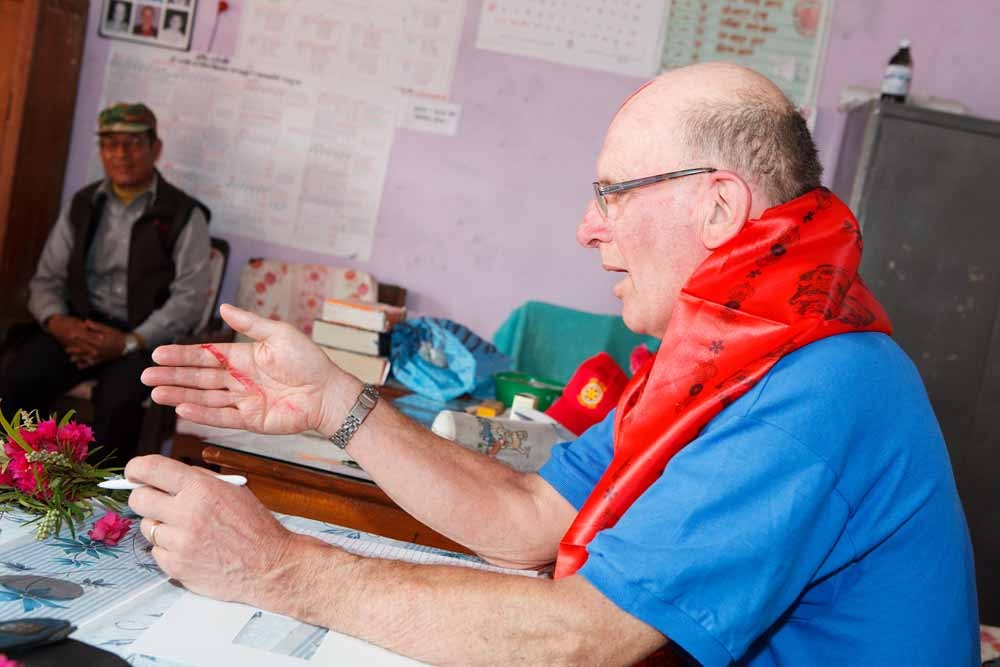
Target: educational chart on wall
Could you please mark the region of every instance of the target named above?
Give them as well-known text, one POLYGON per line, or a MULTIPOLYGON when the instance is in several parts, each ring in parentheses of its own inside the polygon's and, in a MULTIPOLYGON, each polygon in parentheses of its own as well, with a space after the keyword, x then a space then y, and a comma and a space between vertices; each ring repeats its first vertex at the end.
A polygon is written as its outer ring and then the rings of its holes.
POLYGON ((244 4, 235 58, 256 64, 275 64, 318 76, 326 82, 333 82, 344 76, 363 77, 395 86, 404 91, 444 98, 449 96, 464 16, 465 0, 262 0, 244 4))
POLYGON ((665 0, 484 0, 480 20, 476 44, 478 48, 514 55, 534 57, 554 62, 640 77, 650 77, 657 71, 666 5, 665 0))
POLYGON ((369 260, 399 104, 399 92, 392 87, 368 80, 324 85, 312 75, 256 67, 208 55, 173 55, 125 46, 115 47, 110 56, 103 98, 104 105, 119 100, 142 100, 156 111, 165 148, 158 166, 168 179, 203 200, 213 211, 211 230, 363 261, 369 260))
POLYGON ((828 34, 832 0, 672 0, 667 19, 661 65, 664 70, 697 62, 724 60, 741 63, 762 73, 776 83, 795 104, 810 112, 814 109, 819 71, 828 34))

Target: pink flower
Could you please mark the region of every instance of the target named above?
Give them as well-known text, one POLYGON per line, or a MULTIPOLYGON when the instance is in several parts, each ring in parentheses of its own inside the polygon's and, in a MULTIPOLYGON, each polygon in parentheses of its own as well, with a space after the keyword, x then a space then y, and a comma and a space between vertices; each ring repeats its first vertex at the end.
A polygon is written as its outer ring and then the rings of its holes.
POLYGON ((27 453, 15 442, 6 442, 3 447, 5 453, 10 460, 7 464, 7 469, 3 476, 4 480, 20 492, 36 498, 46 499, 53 494, 45 477, 45 466, 40 463, 29 463, 27 453))
POLYGON ((133 522, 132 520, 122 517, 114 512, 108 512, 94 524, 91 530, 88 534, 93 541, 98 541, 110 546, 117 545, 120 539, 127 533, 133 522))
POLYGON ((13 481, 13 486, 18 490, 30 496, 40 499, 47 499, 52 495, 46 478, 43 464, 39 462, 30 463, 24 458, 22 449, 22 457, 11 457, 7 470, 13 481))
POLYGON ((44 465, 39 462, 31 463, 26 460, 27 453, 17 443, 8 441, 4 445, 4 450, 9 459, 6 470, 0 479, 0 483, 9 485, 26 494, 39 499, 47 499, 52 495, 44 474, 44 465))
POLYGON ((22 663, 9 658, 4 654, 0 653, 0 667, 23 667, 22 663))
POLYGON ((220 0, 218 3, 217 10, 219 14, 223 13, 229 10, 230 6, 226 0, 220 0))
POLYGON ((92 428, 84 424, 79 424, 75 422, 70 422, 58 429, 58 440, 65 447, 68 454, 77 462, 83 462, 86 458, 89 452, 89 445, 94 440, 92 428))
MULTIPOLYGON (((4 452, 8 458, 12 461, 16 459, 25 460, 26 458, 26 452, 16 443, 12 441, 6 441, 3 446, 4 452)), ((8 465, 7 470, 9 474, 10 469, 8 465)))
POLYGON ((34 431, 30 431, 23 428, 19 429, 19 434, 27 444, 37 451, 45 450, 52 451, 57 451, 57 425, 54 419, 51 419, 38 423, 34 431))

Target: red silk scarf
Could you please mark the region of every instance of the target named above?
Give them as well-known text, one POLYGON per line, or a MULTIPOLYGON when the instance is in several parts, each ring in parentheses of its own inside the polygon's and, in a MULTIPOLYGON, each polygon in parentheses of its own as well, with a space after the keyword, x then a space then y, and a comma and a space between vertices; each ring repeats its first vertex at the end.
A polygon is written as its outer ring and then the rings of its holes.
POLYGON ((614 457, 560 543, 554 578, 573 575, 587 560, 586 546, 600 530, 613 526, 639 496, 662 474, 668 462, 719 412, 749 390, 784 355, 821 338, 847 332, 872 331, 892 333, 888 317, 856 273, 863 249, 859 225, 849 209, 828 190, 821 188, 765 212, 760 219, 748 220, 735 238, 712 253, 689 278, 675 306, 657 356, 629 382, 619 402, 614 425, 614 457))

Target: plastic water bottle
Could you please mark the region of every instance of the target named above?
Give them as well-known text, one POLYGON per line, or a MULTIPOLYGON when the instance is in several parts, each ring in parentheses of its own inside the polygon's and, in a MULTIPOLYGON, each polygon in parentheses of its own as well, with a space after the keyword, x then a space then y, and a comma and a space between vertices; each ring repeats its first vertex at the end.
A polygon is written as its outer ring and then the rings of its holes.
POLYGON ((913 63, 910 51, 910 43, 909 39, 902 39, 898 49, 890 60, 882 80, 881 95, 881 100, 903 103, 907 97, 912 79, 913 63))

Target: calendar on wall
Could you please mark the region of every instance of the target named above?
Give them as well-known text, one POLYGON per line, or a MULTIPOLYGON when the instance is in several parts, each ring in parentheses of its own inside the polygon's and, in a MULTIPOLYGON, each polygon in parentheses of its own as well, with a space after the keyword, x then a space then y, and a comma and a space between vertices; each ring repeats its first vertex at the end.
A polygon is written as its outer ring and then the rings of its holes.
POLYGON ((773 80, 795 104, 809 113, 815 108, 818 76, 826 43, 833 0, 484 0, 477 39, 478 48, 646 78, 661 71, 698 62, 727 61, 746 65, 773 80))
POLYGON ((721 61, 737 62, 760 72, 778 85, 794 104, 808 111, 814 110, 818 76, 828 31, 832 0, 672 0, 667 16, 661 64, 663 70, 698 62, 721 61))
POLYGON ((662 32, 666 15, 666 2, 662 0, 485 0, 482 9, 476 47, 508 54, 535 57, 554 62, 585 67, 639 77, 648 77, 655 74, 660 63, 662 32))

